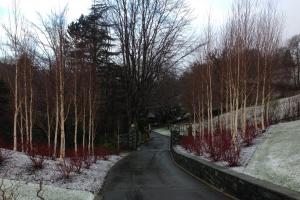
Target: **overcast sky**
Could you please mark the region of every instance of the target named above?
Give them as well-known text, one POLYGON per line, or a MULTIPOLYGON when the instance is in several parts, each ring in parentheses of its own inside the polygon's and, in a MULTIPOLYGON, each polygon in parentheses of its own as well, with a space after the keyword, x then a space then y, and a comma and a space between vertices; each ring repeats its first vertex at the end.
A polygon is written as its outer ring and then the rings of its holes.
MULTIPOLYGON (((38 12, 42 14, 49 14, 53 10, 58 10, 65 7, 65 5, 68 5, 68 20, 69 22, 79 17, 81 13, 86 14, 88 11, 91 4, 92 0, 19 0, 20 6, 23 14, 27 19, 36 23, 38 18, 36 13, 38 12)), ((206 24, 207 18, 208 13, 211 13, 213 25, 217 27, 222 24, 228 14, 233 0, 187 0, 188 4, 192 8, 195 21, 193 23, 196 31, 200 31, 204 24, 206 24)), ((282 18, 284 25, 283 39, 286 39, 296 34, 300 34, 300 0, 273 0, 274 2, 278 2, 278 9, 279 13, 283 16, 282 18)), ((11 0, 0 0, 0 24, 7 22, 7 14, 11 5, 13 1, 11 0)))

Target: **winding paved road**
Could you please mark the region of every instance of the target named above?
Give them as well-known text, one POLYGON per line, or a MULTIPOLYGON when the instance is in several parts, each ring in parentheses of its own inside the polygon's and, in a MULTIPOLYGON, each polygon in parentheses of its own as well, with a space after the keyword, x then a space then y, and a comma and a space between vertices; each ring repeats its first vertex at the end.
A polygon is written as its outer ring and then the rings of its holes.
POLYGON ((169 148, 169 138, 152 132, 150 141, 142 146, 139 151, 134 152, 119 162, 109 173, 101 193, 103 200, 218 200, 229 199, 228 197, 204 184, 187 174, 175 165, 170 157, 169 148))

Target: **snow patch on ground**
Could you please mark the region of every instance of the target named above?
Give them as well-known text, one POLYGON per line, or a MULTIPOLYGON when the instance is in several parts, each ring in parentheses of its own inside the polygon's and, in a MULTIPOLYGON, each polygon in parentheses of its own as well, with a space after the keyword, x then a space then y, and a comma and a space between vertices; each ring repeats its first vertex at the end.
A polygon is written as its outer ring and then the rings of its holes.
MULTIPOLYGON (((278 121, 282 120, 286 120, 291 117, 296 116, 300 108, 300 94, 293 96, 270 101, 270 109, 269 107, 270 120, 274 120, 278 121)), ((248 121, 254 123, 254 116, 256 112, 256 116, 257 122, 260 122, 263 109, 264 108, 260 105, 256 106, 250 106, 246 108, 247 112, 247 117, 246 117, 248 121)), ((214 117, 213 120, 214 126, 217 126, 220 121, 221 121, 229 126, 229 120, 232 115, 232 114, 236 114, 234 110, 233 112, 228 112, 218 116, 214 117)), ((175 130, 179 130, 181 135, 187 135, 188 131, 187 131, 191 124, 190 123, 186 123, 184 124, 178 124, 174 126, 175 130)), ((196 122, 192 124, 192 129, 194 134, 196 130, 200 130, 199 129, 200 124, 196 122)), ((239 109, 238 111, 238 115, 242 117, 243 109, 239 109)), ((205 120, 204 122, 202 122, 206 127, 207 123, 205 120)))
MULTIPOLYGON (((3 149, 4 153, 9 155, 9 159, 4 162, 0 169, 0 177, 3 179, 9 179, 4 181, 5 183, 9 184, 8 181, 12 181, 15 183, 22 181, 19 183, 34 183, 29 186, 25 184, 24 191, 29 190, 28 187, 34 189, 37 185, 42 179, 43 187, 49 188, 46 192, 46 194, 48 190, 54 193, 57 188, 62 189, 67 189, 73 191, 75 196, 82 193, 79 191, 86 191, 81 194, 87 194, 83 199, 88 199, 91 193, 95 193, 99 191, 110 168, 117 162, 127 154, 115 155, 109 156, 107 160, 99 160, 91 165, 90 169, 83 168, 82 172, 80 174, 73 172, 70 179, 63 179, 60 172, 57 167, 59 161, 55 160, 44 160, 44 168, 40 170, 33 171, 31 166, 31 162, 28 156, 23 153, 3 149), (53 190, 50 186, 54 186, 53 190), (80 190, 76 191, 73 190, 80 190)), ((59 192, 59 195, 65 194, 67 195, 73 193, 63 192, 59 192)), ((63 197, 59 197, 61 198, 56 199, 63 199, 63 197)), ((73 198, 66 198, 69 199, 75 199, 73 198)))
POLYGON ((300 147, 299 143, 300 139, 300 120, 296 121, 278 124, 270 127, 267 131, 266 138, 263 142, 257 149, 255 153, 249 163, 246 167, 242 172, 260 179, 266 180, 271 182, 288 188, 300 192, 300 147))
POLYGON ((242 146, 240 154, 239 162, 240 166, 236 167, 233 167, 231 168, 237 171, 243 171, 248 164, 260 145, 265 141, 268 136, 266 135, 269 133, 265 132, 267 133, 262 133, 264 134, 257 137, 253 140, 253 144, 250 146, 242 146))
POLYGON ((169 136, 170 138, 171 134, 170 130, 166 127, 162 128, 153 129, 153 131, 160 134, 165 136, 169 136))
MULTIPOLYGON (((90 192, 76 190, 64 189, 47 185, 42 185, 42 191, 38 194, 42 197, 47 200, 93 200, 94 198, 94 194, 90 192)), ((38 199, 37 196, 37 192, 38 192, 40 188, 39 184, 28 183, 20 181, 15 181, 11 180, 3 179, 3 184, 2 189, 3 189, 9 193, 6 194, 13 193, 14 197, 15 200, 34 200, 38 199)))

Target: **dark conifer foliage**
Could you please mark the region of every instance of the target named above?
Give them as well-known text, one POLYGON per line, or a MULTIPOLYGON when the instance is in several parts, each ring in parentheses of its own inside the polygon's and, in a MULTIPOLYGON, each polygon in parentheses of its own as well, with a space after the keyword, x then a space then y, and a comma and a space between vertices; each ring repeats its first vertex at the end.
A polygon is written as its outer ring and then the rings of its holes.
POLYGON ((129 128, 123 125, 126 124, 126 118, 124 115, 125 111, 122 111, 124 107, 124 94, 122 82, 122 68, 113 61, 113 56, 118 54, 112 51, 113 46, 112 44, 114 40, 111 35, 110 30, 111 26, 107 20, 106 16, 109 9, 106 5, 102 4, 93 5, 89 14, 85 16, 81 15, 79 19, 68 26, 68 31, 72 45, 73 45, 70 51, 71 58, 85 65, 91 65, 96 75, 96 79, 94 83, 97 97, 97 131, 102 133, 95 139, 99 142, 107 141, 110 142, 114 142, 117 132, 121 133, 125 133, 129 128))
POLYGON ((0 132, 5 136, 3 137, 8 138, 10 137, 6 137, 10 134, 11 129, 10 124, 11 124, 11 120, 9 115, 11 106, 9 103, 9 89, 7 85, 4 81, 0 80, 0 119, 0 132))

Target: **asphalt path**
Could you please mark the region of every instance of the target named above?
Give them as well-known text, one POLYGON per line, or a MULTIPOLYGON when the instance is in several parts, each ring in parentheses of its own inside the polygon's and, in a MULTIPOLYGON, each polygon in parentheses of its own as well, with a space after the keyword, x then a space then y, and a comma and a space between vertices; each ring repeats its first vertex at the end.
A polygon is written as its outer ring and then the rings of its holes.
POLYGON ((112 168, 107 177, 99 197, 105 200, 203 200, 218 200, 229 199, 229 197, 194 178, 185 172, 174 163, 170 155, 169 146, 169 138, 156 133, 152 133, 151 138, 149 142, 140 147, 138 151, 134 152, 119 162, 112 168))

